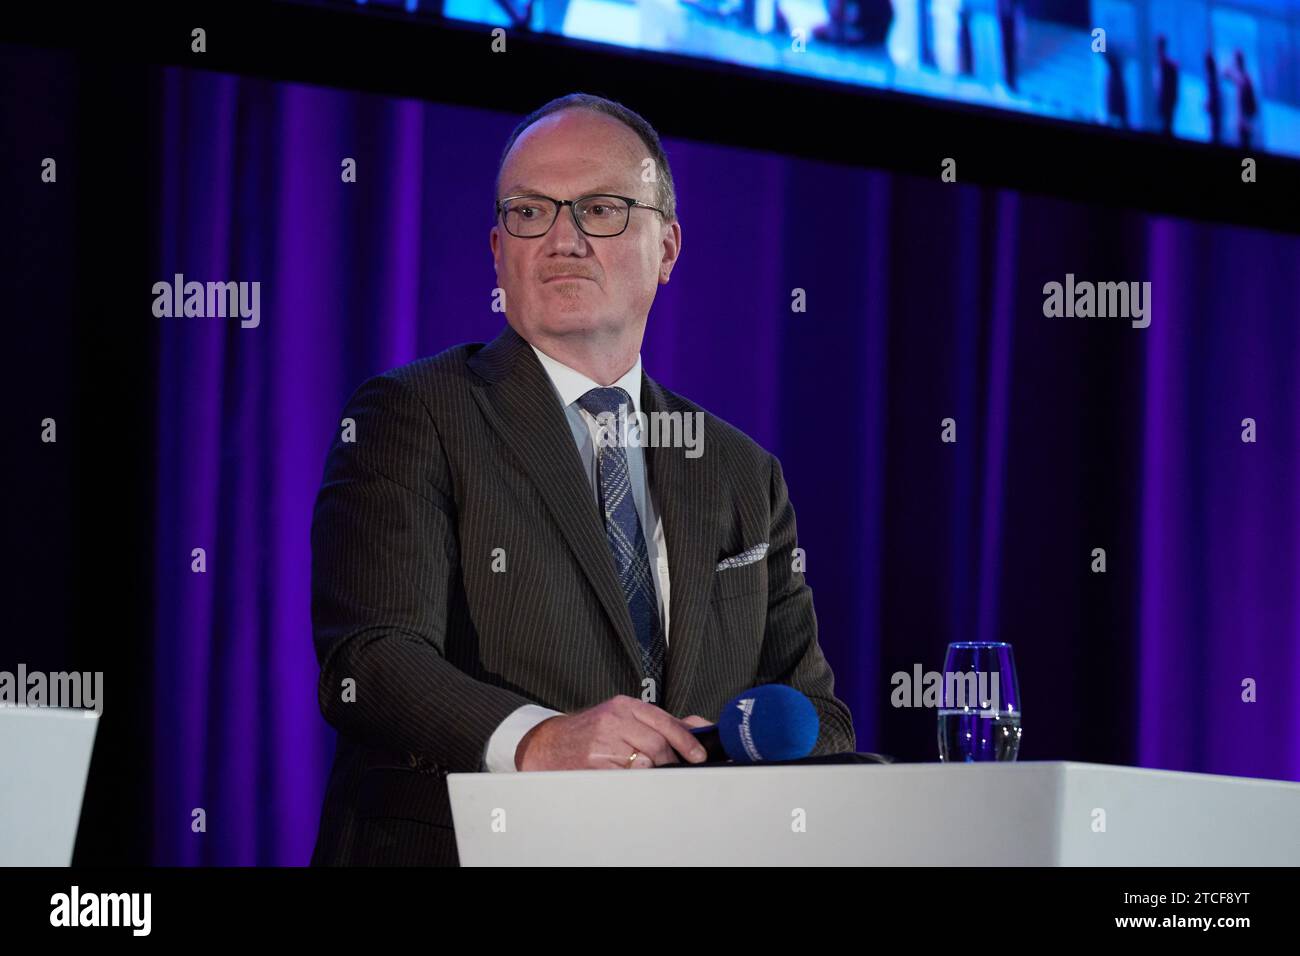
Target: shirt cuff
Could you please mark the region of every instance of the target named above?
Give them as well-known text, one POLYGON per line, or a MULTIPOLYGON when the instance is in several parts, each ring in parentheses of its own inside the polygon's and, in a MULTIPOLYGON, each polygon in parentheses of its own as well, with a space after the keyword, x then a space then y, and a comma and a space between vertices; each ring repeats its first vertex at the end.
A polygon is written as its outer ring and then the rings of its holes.
POLYGON ((516 751, 521 740, 534 726, 551 717, 562 716, 563 712, 557 711, 538 705, 528 704, 516 709, 499 725, 490 738, 486 750, 483 769, 492 772, 517 772, 515 763, 516 751))

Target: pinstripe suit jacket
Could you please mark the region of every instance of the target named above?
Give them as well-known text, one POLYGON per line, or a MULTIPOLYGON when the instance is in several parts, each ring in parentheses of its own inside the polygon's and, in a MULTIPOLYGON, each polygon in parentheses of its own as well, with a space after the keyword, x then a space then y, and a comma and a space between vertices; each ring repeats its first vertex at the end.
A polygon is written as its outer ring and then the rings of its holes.
MULTIPOLYGON (((445 773, 479 770, 490 735, 513 710, 529 702, 572 713, 620 694, 641 697, 640 653, 598 509, 562 409, 532 348, 508 325, 492 343, 460 346, 365 381, 350 399, 343 417, 355 420, 354 441, 337 440, 329 453, 312 523, 312 612, 322 714, 338 731, 336 754, 323 806, 313 864, 453 864, 457 861, 445 773)), ((758 683, 787 683, 810 696, 822 726, 815 753, 852 751, 855 741, 849 710, 833 694, 833 674, 819 647, 811 591, 792 564, 796 523, 778 461, 741 432, 705 411, 703 455, 689 459, 684 448, 645 447, 648 479, 664 528, 671 580, 669 657, 659 705, 678 717, 694 713, 715 721, 727 699, 758 683), (767 541, 767 557, 740 567, 715 570, 720 561, 767 541)), ((643 374, 642 411, 703 412, 643 374)))

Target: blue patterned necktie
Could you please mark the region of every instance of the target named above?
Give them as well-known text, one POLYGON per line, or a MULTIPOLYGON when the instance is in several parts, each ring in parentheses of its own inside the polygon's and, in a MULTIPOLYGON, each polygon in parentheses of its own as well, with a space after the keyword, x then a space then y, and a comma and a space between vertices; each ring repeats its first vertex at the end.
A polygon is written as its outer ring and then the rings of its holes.
POLYGON ((608 544, 625 597, 636 636, 641 647, 644 676, 653 679, 654 703, 662 705, 664 665, 666 649, 645 540, 636 509, 629 476, 627 456, 618 427, 618 408, 626 405, 626 416, 631 417, 633 408, 630 397, 622 388, 604 387, 590 390, 578 399, 578 405, 604 424, 610 423, 609 433, 620 436, 610 444, 609 439, 597 442, 599 490, 608 544), (614 415, 612 423, 601 415, 614 415))

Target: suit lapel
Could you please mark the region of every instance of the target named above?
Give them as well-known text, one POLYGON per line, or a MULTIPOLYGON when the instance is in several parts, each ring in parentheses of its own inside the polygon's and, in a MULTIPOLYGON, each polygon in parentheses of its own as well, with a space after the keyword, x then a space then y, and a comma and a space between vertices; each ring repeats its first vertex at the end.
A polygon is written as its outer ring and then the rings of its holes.
POLYGON ((469 358, 469 365, 489 386, 472 391, 484 415, 513 452, 538 491, 603 606, 630 659, 640 671, 641 654, 623 592, 617 578, 602 518, 563 410, 555 398, 552 384, 528 343, 508 325, 494 340, 469 358))
MULTIPOLYGON (((656 507, 662 521, 669 561, 670 591, 670 624, 666 698, 661 706, 670 713, 684 717, 706 627, 716 558, 719 488, 715 458, 708 454, 707 435, 700 457, 688 458, 684 447, 645 447, 645 452, 649 479, 656 507)), ((669 395, 647 375, 643 375, 641 407, 645 413, 680 411, 684 416, 691 412, 669 395)))
MULTIPOLYGON (((601 516, 566 419, 544 369, 525 340, 508 325, 496 338, 470 358, 469 365, 489 386, 472 390, 484 416, 510 447, 541 496, 598 597, 634 666, 640 670, 641 655, 624 595, 616 575, 601 516)), ((717 549, 717 504, 721 495, 715 457, 709 455, 706 435, 705 454, 689 459, 684 447, 644 447, 647 474, 658 515, 663 523, 671 586, 669 648, 665 697, 660 704, 667 711, 684 717, 706 627, 717 549)), ((643 372, 641 408, 644 412, 691 412, 643 372)), ((645 528, 647 538, 655 529, 645 528)))

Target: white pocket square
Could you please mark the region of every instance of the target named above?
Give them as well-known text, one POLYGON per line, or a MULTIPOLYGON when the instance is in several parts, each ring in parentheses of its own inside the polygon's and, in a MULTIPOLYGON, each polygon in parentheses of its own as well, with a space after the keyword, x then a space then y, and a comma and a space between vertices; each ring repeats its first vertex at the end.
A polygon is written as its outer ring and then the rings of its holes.
POLYGON ((721 571, 751 564, 761 559, 766 554, 769 544, 765 542, 754 546, 738 554, 723 560, 717 564, 715 571, 721 571))

